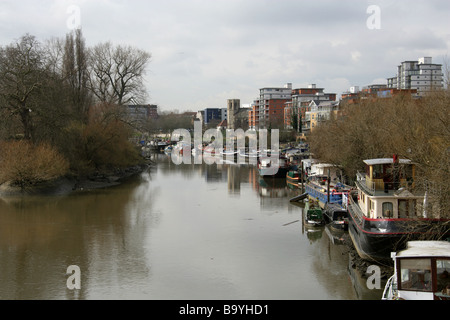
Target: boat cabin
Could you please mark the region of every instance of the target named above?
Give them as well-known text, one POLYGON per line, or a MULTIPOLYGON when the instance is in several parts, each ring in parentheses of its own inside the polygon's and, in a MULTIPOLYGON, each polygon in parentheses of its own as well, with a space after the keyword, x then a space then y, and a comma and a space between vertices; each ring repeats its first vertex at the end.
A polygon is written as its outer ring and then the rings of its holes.
POLYGON ((406 249, 397 253, 393 253, 394 265, 394 274, 387 282, 383 295, 383 299, 387 300, 391 299, 420 300, 450 300, 450 242, 446 241, 408 241, 406 249))
POLYGON ((366 170, 365 175, 358 174, 358 178, 356 184, 358 188, 357 200, 358 206, 365 217, 372 219, 388 219, 411 218, 422 217, 423 211, 423 204, 424 198, 423 194, 414 193, 414 179, 415 171, 414 166, 409 159, 387 159, 377 159, 365 160, 366 170))
POLYGON ((311 164, 311 169, 309 173, 310 177, 312 178, 316 178, 316 180, 326 181, 328 177, 328 173, 330 176, 330 181, 341 181, 342 175, 342 170, 338 167, 334 165, 330 164, 318 163, 315 163, 311 164))
POLYGON ((394 157, 392 158, 387 158, 364 160, 365 166, 365 175, 364 179, 368 190, 372 193, 379 192, 389 193, 389 191, 397 190, 402 187, 410 189, 414 188, 415 166, 409 159, 398 159, 394 157))

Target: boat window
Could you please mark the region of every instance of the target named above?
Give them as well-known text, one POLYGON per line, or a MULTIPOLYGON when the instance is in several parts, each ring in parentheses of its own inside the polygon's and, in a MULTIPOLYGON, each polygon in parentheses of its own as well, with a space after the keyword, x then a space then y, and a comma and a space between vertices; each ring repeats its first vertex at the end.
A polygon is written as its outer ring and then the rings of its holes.
POLYGON ((437 284, 437 291, 449 295, 450 289, 450 259, 445 259, 447 260, 436 260, 436 264, 437 284))
POLYGON ((392 218, 393 216, 393 204, 390 202, 384 202, 382 205, 382 213, 384 218, 392 218))
POLYGON ((383 167, 380 163, 380 165, 374 165, 373 168, 373 179, 382 179, 383 177, 383 167))
POLYGON ((432 291, 431 270, 431 259, 400 259, 400 290, 423 291, 432 291))

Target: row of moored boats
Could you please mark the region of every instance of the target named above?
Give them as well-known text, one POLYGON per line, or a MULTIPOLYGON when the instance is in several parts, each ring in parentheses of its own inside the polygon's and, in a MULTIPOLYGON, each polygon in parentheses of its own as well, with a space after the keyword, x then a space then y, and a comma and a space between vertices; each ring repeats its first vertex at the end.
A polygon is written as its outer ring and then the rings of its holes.
POLYGON ((287 186, 303 191, 291 202, 304 201, 305 205, 304 223, 311 228, 319 228, 327 224, 336 229, 347 231, 359 256, 366 260, 382 263, 390 262, 394 258, 394 274, 387 283, 382 299, 450 299, 450 241, 427 241, 422 239, 430 238, 449 239, 450 233, 448 229, 432 227, 448 225, 448 219, 432 216, 428 210, 426 194, 416 192, 415 183, 415 164, 408 159, 382 158, 364 160, 365 172, 357 174, 355 184, 351 186, 344 184, 342 171, 338 166, 321 163, 311 159, 306 145, 282 150, 278 153, 274 153, 270 150, 263 151, 242 149, 236 151, 203 146, 198 148, 186 149, 181 146, 166 146, 165 152, 188 150, 194 155, 213 156, 217 155, 256 159, 259 174, 263 179, 278 178, 286 179, 287 186))
POLYGON ((383 299, 421 299, 450 300, 450 233, 448 228, 449 222, 448 218, 431 216, 426 194, 417 192, 415 186, 415 164, 407 159, 399 159, 395 156, 391 158, 365 159, 365 172, 357 174, 355 186, 348 186, 341 182, 339 168, 332 165, 317 163, 311 165, 310 160, 305 160, 301 172, 289 172, 286 177, 288 184, 294 187, 303 187, 305 192, 290 201, 305 200, 305 222, 311 226, 320 227, 328 221, 335 228, 343 228, 347 230, 355 248, 361 258, 381 264, 394 260, 394 274, 387 283, 383 295, 383 299), (424 240, 426 239, 444 239, 440 241, 424 240))

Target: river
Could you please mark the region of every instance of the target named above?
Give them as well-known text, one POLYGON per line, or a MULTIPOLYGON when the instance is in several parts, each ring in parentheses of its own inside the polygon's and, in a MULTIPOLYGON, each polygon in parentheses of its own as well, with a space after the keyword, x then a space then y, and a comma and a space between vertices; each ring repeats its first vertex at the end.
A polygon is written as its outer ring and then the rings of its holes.
POLYGON ((154 155, 155 165, 138 177, 118 186, 105 189, 84 191, 62 196, 39 196, 0 198, 0 299, 39 299, 48 300, 71 299, 202 300, 361 300, 380 299, 383 289, 368 289, 366 283, 349 265, 348 248, 330 237, 330 230, 324 227, 315 232, 308 231, 302 223, 302 207, 288 201, 299 193, 287 187, 284 179, 261 181, 255 166, 249 165, 217 164, 187 164, 175 165, 167 155, 154 155), (69 288, 67 284, 73 275, 67 270, 69 266, 79 266, 80 289, 69 288))

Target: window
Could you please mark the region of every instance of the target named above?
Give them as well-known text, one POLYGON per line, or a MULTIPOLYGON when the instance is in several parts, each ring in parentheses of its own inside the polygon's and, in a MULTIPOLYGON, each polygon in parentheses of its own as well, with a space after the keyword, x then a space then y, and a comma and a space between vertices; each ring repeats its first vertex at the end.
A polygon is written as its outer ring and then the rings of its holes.
POLYGON ((425 291, 432 291, 431 264, 431 259, 399 259, 400 267, 400 290, 425 291))
POLYGON ((382 205, 382 210, 383 218, 392 218, 393 216, 393 204, 390 202, 384 202, 382 205))
POLYGON ((450 260, 436 260, 436 264, 437 286, 437 291, 440 292, 446 293, 448 296, 447 289, 449 289, 450 291, 450 260))
POLYGON ((382 179, 383 177, 383 165, 379 164, 380 165, 374 165, 373 168, 373 179, 382 179))

